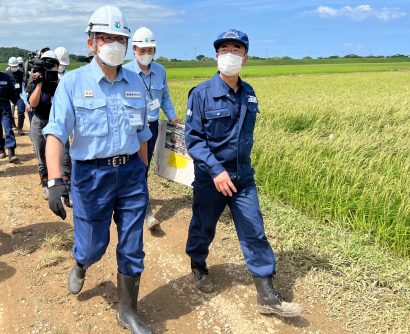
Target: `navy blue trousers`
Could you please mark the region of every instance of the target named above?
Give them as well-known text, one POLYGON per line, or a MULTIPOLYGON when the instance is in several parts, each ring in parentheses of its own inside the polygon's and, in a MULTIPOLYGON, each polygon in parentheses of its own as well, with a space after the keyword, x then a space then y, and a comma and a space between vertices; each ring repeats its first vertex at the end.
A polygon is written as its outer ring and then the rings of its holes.
POLYGON ((118 240, 116 252, 118 269, 120 273, 129 276, 136 276, 144 270, 143 260, 145 255, 143 251, 143 225, 148 199, 147 183, 145 177, 146 167, 139 156, 126 164, 116 168, 109 166, 100 166, 92 162, 73 161, 73 166, 71 184, 71 190, 73 201, 74 229, 74 238, 73 255, 76 261, 87 268, 97 261, 104 255, 110 239, 110 228, 112 217, 117 226, 118 240))
POLYGON ((245 185, 235 184, 238 191, 233 197, 225 196, 217 191, 212 178, 204 173, 203 175, 195 174, 195 180, 193 184, 193 204, 192 208, 193 214, 190 224, 186 248, 186 252, 197 264, 203 264, 208 257, 209 247, 215 236, 216 226, 219 219, 227 204, 231 211, 234 223, 242 251, 249 270, 253 276, 262 277, 272 276, 275 271, 275 257, 271 247, 267 240, 264 230, 264 225, 262 215, 260 210, 256 187, 253 177, 245 185))
POLYGON ((25 117, 25 104, 23 100, 24 99, 19 98, 17 102, 18 118, 22 123, 23 124, 25 117))
POLYGON ((149 128, 152 134, 152 137, 148 140, 147 144, 148 158, 148 163, 146 171, 146 178, 148 178, 148 174, 155 147, 156 142, 158 137, 158 132, 159 124, 158 119, 157 121, 149 122, 149 128))
POLYGON ((14 133, 12 127, 12 113, 10 103, 8 100, 0 100, 0 116, 1 124, 4 130, 5 139, 4 140, 3 133, 1 133, 0 140, 0 147, 15 148, 16 146, 16 141, 14 133))

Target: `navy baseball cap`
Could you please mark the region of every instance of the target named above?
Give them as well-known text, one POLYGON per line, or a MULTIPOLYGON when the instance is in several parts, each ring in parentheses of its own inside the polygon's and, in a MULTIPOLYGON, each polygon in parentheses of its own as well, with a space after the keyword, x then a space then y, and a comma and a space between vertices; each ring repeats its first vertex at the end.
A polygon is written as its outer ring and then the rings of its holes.
POLYGON ((226 41, 236 41, 240 43, 245 46, 247 52, 249 48, 249 40, 247 34, 243 32, 239 31, 235 29, 228 29, 228 30, 218 35, 217 39, 214 42, 215 51, 216 49, 217 51, 220 45, 220 44, 226 41))

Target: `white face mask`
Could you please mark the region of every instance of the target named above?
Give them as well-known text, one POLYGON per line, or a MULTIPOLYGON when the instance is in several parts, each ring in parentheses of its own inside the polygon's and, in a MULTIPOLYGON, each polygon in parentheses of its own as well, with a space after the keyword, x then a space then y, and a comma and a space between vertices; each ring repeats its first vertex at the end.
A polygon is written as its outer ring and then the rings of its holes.
POLYGON ((67 65, 59 65, 58 67, 58 71, 61 75, 62 74, 65 72, 66 66, 67 65))
POLYGON ((19 68, 17 67, 11 67, 10 66, 11 72, 17 72, 19 68))
POLYGON ((107 43, 102 46, 99 48, 99 52, 97 54, 103 63, 107 65, 112 67, 116 67, 122 64, 125 56, 126 51, 126 47, 122 44, 116 41, 112 43, 107 43))
POLYGON ((145 66, 147 66, 152 62, 154 55, 149 54, 146 54, 142 55, 136 55, 137 62, 145 66))
POLYGON ((232 76, 236 75, 240 72, 242 65, 243 57, 230 53, 226 53, 228 54, 219 55, 217 59, 218 68, 221 73, 227 76, 232 76))

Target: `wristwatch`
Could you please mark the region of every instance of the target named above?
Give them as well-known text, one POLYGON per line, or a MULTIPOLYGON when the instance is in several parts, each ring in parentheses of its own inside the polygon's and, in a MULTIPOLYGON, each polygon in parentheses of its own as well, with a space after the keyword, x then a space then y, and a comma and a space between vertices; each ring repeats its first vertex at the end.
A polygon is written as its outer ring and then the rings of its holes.
POLYGON ((63 185, 67 184, 66 183, 62 178, 58 178, 54 179, 51 179, 47 181, 47 187, 50 188, 54 186, 63 185))

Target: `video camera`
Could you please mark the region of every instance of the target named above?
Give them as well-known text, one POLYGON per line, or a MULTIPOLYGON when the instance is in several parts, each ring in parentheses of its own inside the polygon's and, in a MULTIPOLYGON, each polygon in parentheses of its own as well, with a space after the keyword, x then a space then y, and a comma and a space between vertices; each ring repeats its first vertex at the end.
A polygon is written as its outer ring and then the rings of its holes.
POLYGON ((38 50, 34 52, 30 52, 28 61, 26 63, 26 67, 25 72, 27 77, 31 76, 32 73, 40 73, 39 81, 54 82, 58 82, 58 70, 56 69, 53 70, 54 67, 59 65, 58 60, 53 58, 47 57, 42 57, 45 52, 51 49, 47 47, 38 50))

